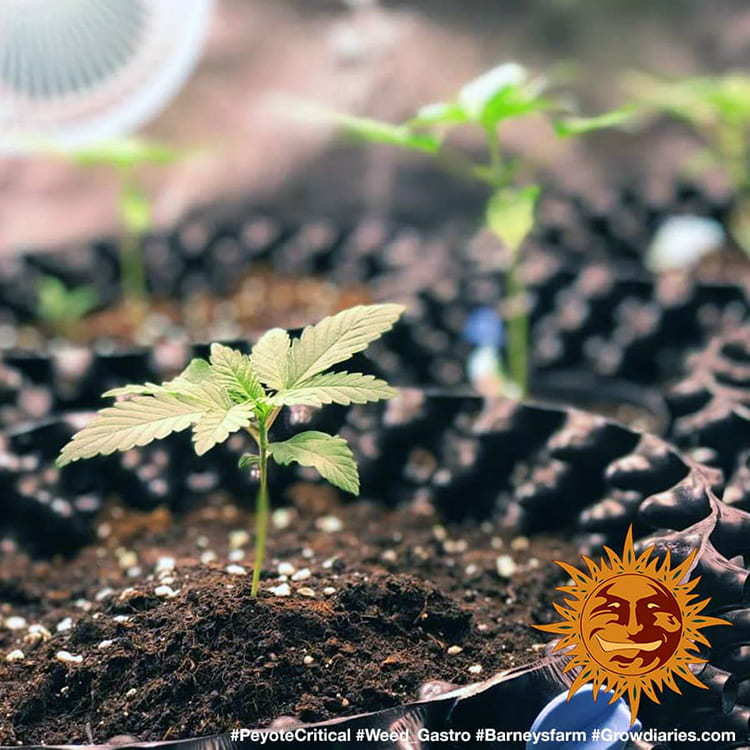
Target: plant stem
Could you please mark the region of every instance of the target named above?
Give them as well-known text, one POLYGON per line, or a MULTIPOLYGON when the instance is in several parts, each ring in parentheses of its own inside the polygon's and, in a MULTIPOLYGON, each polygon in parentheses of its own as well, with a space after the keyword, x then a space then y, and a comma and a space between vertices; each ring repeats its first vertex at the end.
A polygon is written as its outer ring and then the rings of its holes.
MULTIPOLYGON (((529 326, 524 285, 520 275, 520 248, 512 248, 512 256, 507 275, 505 294, 509 311, 505 317, 507 325, 507 372, 519 391, 518 397, 523 399, 528 393, 528 344, 529 326)), ((490 159, 490 171, 496 188, 502 188, 507 182, 511 171, 503 165, 499 139, 496 127, 487 127, 485 131, 490 159)))
POLYGON ((269 515, 268 480, 268 442, 267 427, 265 419, 259 419, 258 430, 260 484, 256 499, 255 557, 251 589, 251 595, 256 598, 259 588, 261 571, 265 556, 267 531, 269 515))
POLYGON ((488 149, 490 158, 490 167, 492 175, 494 179, 495 186, 499 187, 503 181, 503 168, 500 150, 500 144, 495 126, 485 128, 488 149))
POLYGON ((120 263, 123 293, 126 300, 135 303, 139 306, 143 305, 146 298, 146 290, 141 237, 133 232, 125 230, 120 247, 120 263))
POLYGON ((143 197, 138 187, 132 169, 126 168, 120 170, 120 190, 119 203, 120 219, 123 235, 121 240, 119 257, 121 278, 124 299, 139 311, 143 311, 147 297, 147 291, 143 253, 143 240, 144 232, 150 223, 149 208, 140 202, 143 197))
POLYGON ((448 146, 444 145, 436 156, 439 166, 448 173, 458 178, 470 181, 477 181, 490 187, 494 187, 496 182, 495 177, 491 170, 485 165, 481 164, 477 164, 460 152, 448 146))
POLYGON ((528 390, 528 340, 529 330, 528 314, 526 308, 526 296, 523 281, 520 276, 520 254, 516 251, 513 255, 507 276, 506 287, 506 297, 509 309, 507 316, 508 339, 507 358, 507 370, 520 392, 519 398, 526 397, 528 390))

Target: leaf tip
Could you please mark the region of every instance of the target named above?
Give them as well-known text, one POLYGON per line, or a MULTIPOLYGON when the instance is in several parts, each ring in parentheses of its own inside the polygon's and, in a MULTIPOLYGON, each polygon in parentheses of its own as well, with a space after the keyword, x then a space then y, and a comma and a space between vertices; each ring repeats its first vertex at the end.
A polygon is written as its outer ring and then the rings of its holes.
POLYGON ((407 311, 407 306, 399 303, 388 303, 388 305, 392 310, 397 319, 407 311))
POLYGON ((54 464, 56 468, 63 468, 74 460, 65 455, 65 451, 64 449, 60 454, 55 460, 54 464))

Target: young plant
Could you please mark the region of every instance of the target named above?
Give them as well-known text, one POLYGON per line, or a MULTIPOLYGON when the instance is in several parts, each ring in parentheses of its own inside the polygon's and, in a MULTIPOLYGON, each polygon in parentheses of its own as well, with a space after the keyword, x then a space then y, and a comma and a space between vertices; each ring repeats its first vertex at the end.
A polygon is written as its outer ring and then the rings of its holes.
POLYGON ((736 195, 736 202, 729 229, 737 243, 746 253, 750 254, 750 75, 732 74, 721 76, 694 77, 672 81, 643 74, 631 74, 626 80, 626 86, 634 98, 635 106, 641 115, 647 118, 665 114, 679 119, 688 124, 702 141, 703 148, 688 166, 701 169, 718 166, 730 181, 736 195))
POLYGON ((37 318, 59 335, 69 337, 73 336, 81 319, 95 308, 100 300, 95 288, 88 285, 69 288, 58 278, 51 276, 42 276, 39 280, 37 286, 37 318))
POLYGON ((152 211, 151 202, 138 177, 139 168, 149 165, 168 165, 183 157, 182 153, 157 143, 132 138, 103 142, 74 153, 73 158, 77 164, 89 167, 105 166, 114 171, 118 178, 118 215, 122 233, 119 245, 119 260, 124 300, 137 312, 142 311, 147 297, 146 277, 142 247, 144 235, 152 228, 152 211))
POLYGON ((601 128, 621 125, 631 116, 628 110, 618 110, 591 118, 569 117, 563 104, 547 95, 547 83, 544 78, 531 76, 523 66, 512 62, 498 66, 465 85, 453 100, 426 105, 403 124, 396 125, 371 119, 338 114, 324 114, 346 133, 365 141, 388 144, 429 155, 457 175, 481 182, 490 190, 485 213, 485 224, 501 241, 509 252, 504 299, 506 371, 509 379, 504 381, 505 395, 524 396, 528 389, 528 314, 525 290, 520 273, 521 248, 535 221, 535 209, 541 190, 536 184, 523 184, 519 160, 504 152, 500 138, 500 128, 505 122, 535 113, 545 114, 560 137, 578 136, 601 128), (456 127, 473 126, 482 133, 486 144, 487 160, 482 164, 448 144, 448 136, 456 127))
POLYGON ((332 403, 346 405, 392 398, 397 392, 384 381, 368 375, 330 370, 333 366, 347 360, 392 327, 405 308, 395 303, 352 307, 307 328, 294 340, 282 329, 271 329, 258 340, 249 356, 215 342, 211 347, 209 361, 195 358, 177 378, 161 384, 130 385, 105 392, 104 397, 123 397, 112 406, 103 409, 63 447, 56 464, 61 467, 78 460, 128 450, 192 427, 194 451, 201 456, 231 434, 243 428, 253 439, 258 451, 242 455, 240 468, 258 468, 259 488, 256 499, 256 540, 252 595, 257 595, 265 552, 269 511, 268 466, 270 459, 283 466, 295 462, 315 469, 330 483, 355 495, 359 492, 359 475, 353 455, 344 438, 317 431, 301 432, 282 442, 272 442, 268 433, 283 408, 296 405, 320 406, 332 403))

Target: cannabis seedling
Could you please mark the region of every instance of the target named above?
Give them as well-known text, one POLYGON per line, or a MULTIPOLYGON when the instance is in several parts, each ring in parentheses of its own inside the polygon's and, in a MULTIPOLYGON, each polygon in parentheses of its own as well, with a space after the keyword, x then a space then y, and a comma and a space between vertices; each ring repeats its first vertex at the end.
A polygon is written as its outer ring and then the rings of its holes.
POLYGON ((69 337, 73 336, 81 319, 96 307, 99 301, 98 293, 94 287, 85 285, 70 288, 66 286, 62 280, 52 276, 42 276, 37 283, 37 318, 59 335, 69 337))
POLYGON ((147 295, 146 277, 143 254, 143 237, 152 228, 152 213, 151 200, 143 188, 138 177, 138 169, 147 165, 168 165, 183 157, 183 153, 157 143, 132 138, 102 142, 89 148, 75 152, 72 157, 77 164, 88 167, 105 166, 114 171, 118 178, 118 215, 122 233, 119 245, 119 262, 124 297, 136 313, 142 312, 147 295))
POLYGON ((645 121, 664 113, 688 124, 702 141, 703 149, 692 157, 688 167, 693 171, 717 166, 725 173, 736 193, 736 205, 730 220, 730 230, 737 244, 750 255, 750 76, 743 74, 729 74, 722 76, 691 77, 672 81, 643 74, 630 74, 624 83, 634 99, 634 107, 645 121))
POLYGON ((256 545, 251 594, 257 595, 265 552, 269 510, 268 465, 270 459, 283 466, 295 462, 315 469, 332 484, 355 495, 359 492, 359 474, 351 449, 343 438, 316 431, 301 432, 282 442, 270 442, 269 431, 283 408, 296 405, 319 406, 332 403, 345 405, 388 399, 397 393, 386 382, 371 375, 334 371, 329 368, 350 358, 392 327, 405 308, 392 304, 353 307, 305 328, 294 341, 284 329, 273 329, 264 334, 247 355, 217 343, 211 345, 210 360, 194 359, 176 379, 160 384, 130 385, 105 392, 104 397, 123 397, 112 406, 103 409, 63 447, 57 465, 142 446, 192 426, 194 451, 200 456, 241 428, 249 432, 257 446, 257 452, 242 455, 240 468, 256 468, 259 473, 259 488, 256 500, 256 545))
POLYGON ((540 193, 539 187, 533 184, 521 185, 520 161, 503 152, 499 130, 503 123, 534 113, 546 113, 559 137, 570 137, 621 124, 631 116, 627 110, 617 110, 589 118, 567 116, 566 106, 546 95, 547 83, 543 77, 533 78, 524 67, 516 63, 506 63, 491 70, 465 85, 453 100, 431 104, 420 109, 413 118, 400 125, 370 119, 310 110, 310 114, 332 121, 346 133, 366 141, 388 144, 431 155, 448 170, 486 185, 491 191, 486 207, 485 224, 503 243, 510 253, 506 279, 504 320, 506 325, 506 371, 511 382, 504 385, 508 395, 525 395, 528 388, 528 314, 525 290, 520 271, 520 250, 535 221, 535 209, 540 193), (477 127, 486 141, 487 163, 476 163, 473 158, 448 144, 447 137, 453 129, 467 125, 477 127))

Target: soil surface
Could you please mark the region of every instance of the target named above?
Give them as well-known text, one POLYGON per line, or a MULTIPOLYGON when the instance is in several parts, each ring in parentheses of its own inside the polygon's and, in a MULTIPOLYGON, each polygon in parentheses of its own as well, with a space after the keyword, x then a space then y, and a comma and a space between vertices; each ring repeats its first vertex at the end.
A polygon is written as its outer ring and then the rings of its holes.
POLYGON ((243 275, 228 295, 220 296, 204 291, 191 294, 178 301, 155 297, 140 305, 126 301, 93 313, 57 332, 50 326, 27 325, 20 328, 18 344, 24 348, 41 348, 49 335, 61 334, 79 344, 89 344, 103 338, 130 344, 149 345, 166 336, 174 336, 174 325, 187 332, 192 341, 202 341, 249 337, 273 327, 298 328, 352 306, 371 302, 371 297, 363 285, 340 286, 318 277, 288 276, 260 268, 243 275))
POLYGON ((294 487, 294 506, 275 511, 260 598, 249 597, 252 556, 251 519, 242 510, 217 498, 183 519, 172 519, 164 509, 143 515, 112 508, 98 526, 99 544, 85 549, 74 560, 32 561, 6 544, 0 572, 0 745, 103 742, 119 734, 146 741, 219 733, 237 726, 264 726, 282 715, 308 722, 381 709, 418 698, 420 686, 435 679, 459 685, 480 681, 499 671, 531 661, 544 649, 545 637, 529 626, 555 617, 550 603, 564 576, 552 559, 576 559, 573 544, 547 537, 515 538, 499 535, 490 522, 443 526, 430 508, 418 503, 394 512, 364 501, 339 506, 335 494, 309 484, 294 487))

